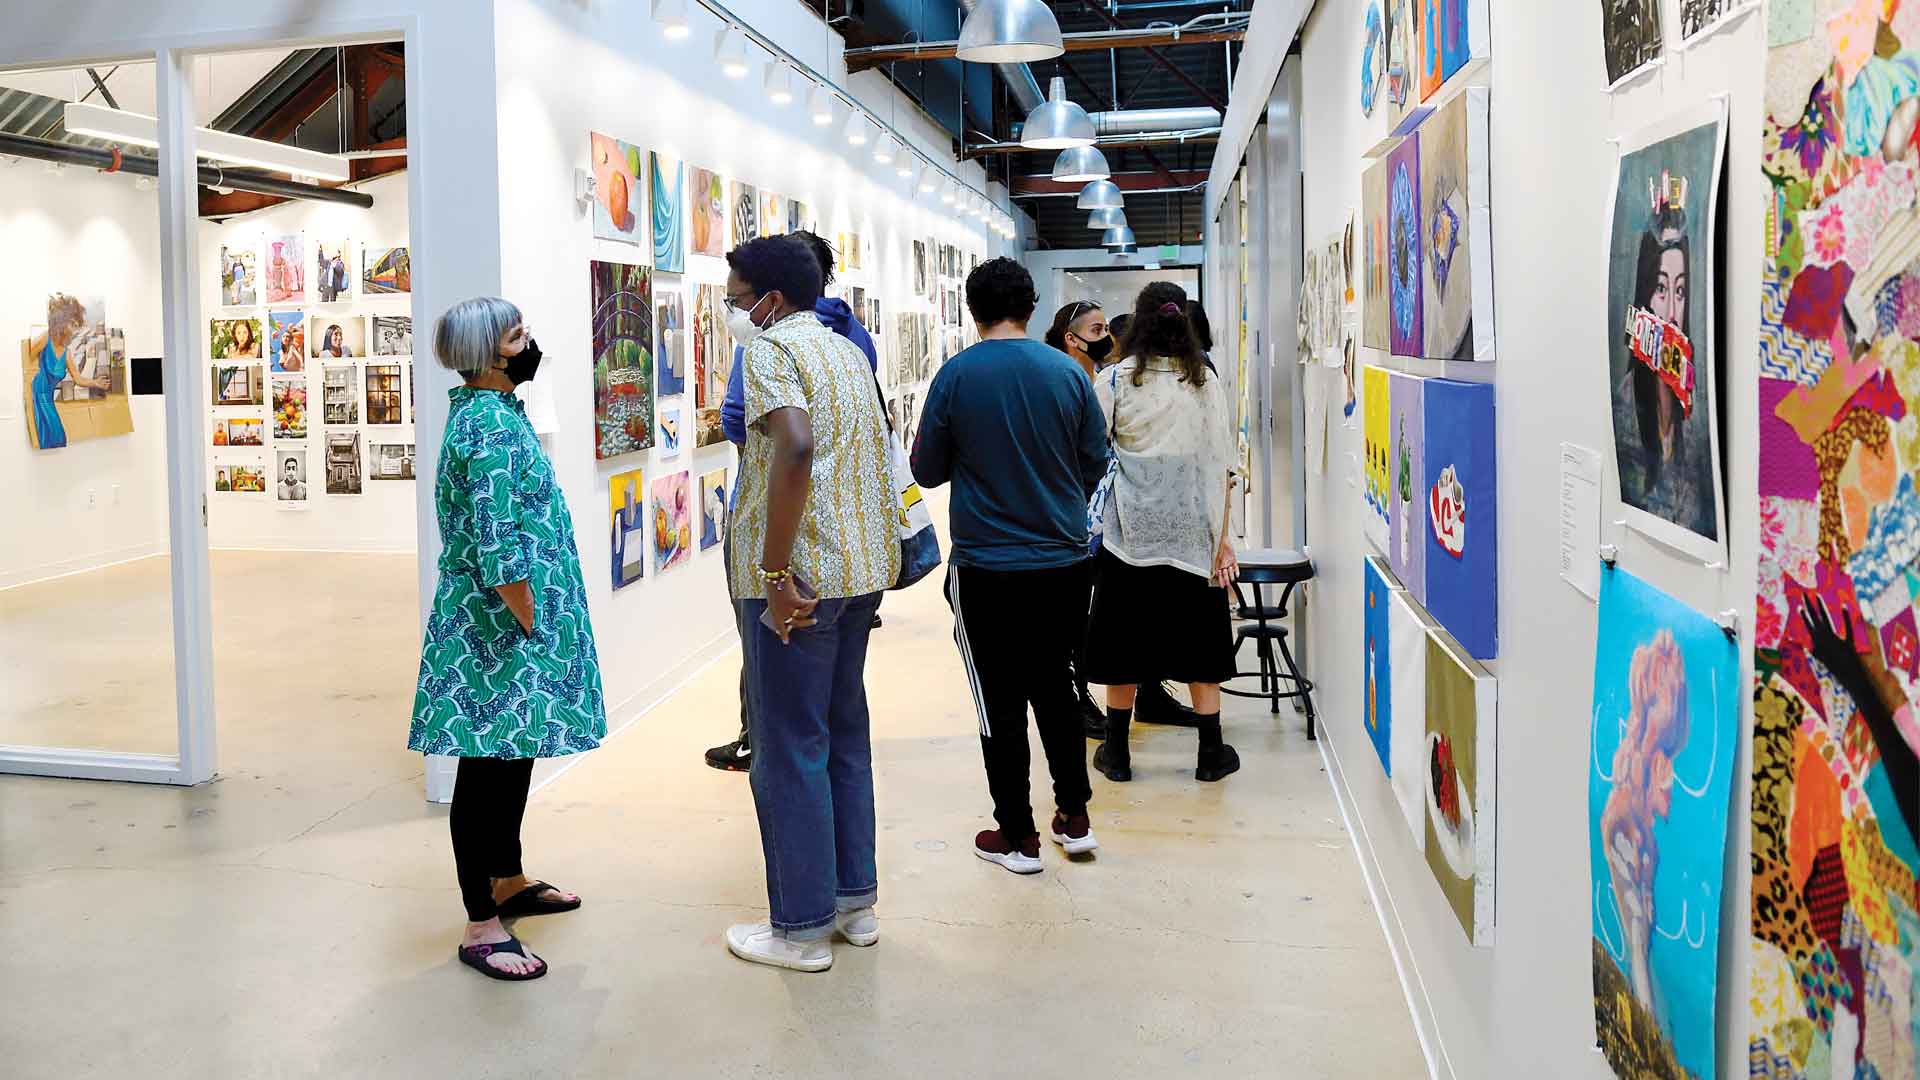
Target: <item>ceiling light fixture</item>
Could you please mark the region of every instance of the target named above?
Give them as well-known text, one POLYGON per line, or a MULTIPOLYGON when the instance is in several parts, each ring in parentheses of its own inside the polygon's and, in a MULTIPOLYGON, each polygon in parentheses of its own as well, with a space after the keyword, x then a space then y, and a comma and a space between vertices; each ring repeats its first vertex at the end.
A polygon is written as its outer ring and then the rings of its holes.
POLYGON ((957 44, 956 57, 962 61, 976 63, 1024 63, 1052 58, 1064 53, 1064 44, 1056 15, 1043 0, 980 0, 965 18, 957 44))
POLYGON ((1123 227, 1128 224, 1124 210, 1119 208, 1107 208, 1092 211, 1089 216, 1088 223, 1088 229, 1101 230, 1123 227))
POLYGON ((1110 167, 1100 150, 1092 146, 1075 146, 1062 151, 1054 164, 1051 177, 1056 182, 1077 183, 1108 179, 1111 175, 1110 167))
MULTIPOLYGON (((245 137, 207 128, 194 128, 195 148, 198 157, 289 174, 301 174, 337 182, 351 179, 350 163, 336 156, 279 143, 245 137)), ((158 149, 157 119, 150 116, 82 102, 67 102, 64 111, 64 126, 68 133, 158 149)))
POLYGON ((715 35, 714 60, 727 77, 735 79, 744 78, 750 70, 746 57, 744 37, 730 23, 715 35))
POLYGON ((652 9, 654 21, 659 25, 664 36, 672 40, 683 40, 690 35, 687 0, 653 0, 652 9))
POLYGON ((1124 199, 1121 190, 1109 180, 1097 180, 1087 184, 1081 191, 1076 202, 1077 208, 1089 210, 1108 209, 1121 209, 1124 205, 1124 199))
POLYGON ((769 61, 763 79, 763 89, 769 101, 778 106, 785 106, 792 103, 794 96, 791 86, 790 75, 787 65, 783 62, 769 61))
POLYGON ((898 146, 896 173, 900 178, 911 180, 918 165, 917 159, 902 146, 898 146))
POLYGON ((930 194, 936 190, 939 178, 937 172, 930 163, 924 161, 920 162, 920 173, 917 185, 918 191, 923 194, 930 194))
POLYGON ((824 86, 816 83, 809 94, 809 114, 814 125, 823 127, 832 125, 835 114, 835 96, 824 86))
POLYGON ((1128 227, 1122 226, 1108 229, 1102 235, 1102 245, 1108 247, 1118 247, 1136 244, 1134 232, 1128 227))
POLYGON ((857 146, 865 145, 869 138, 868 124, 863 114, 854 110, 851 114, 845 129, 846 140, 850 145, 857 146))
POLYGON ((1067 98, 1064 78, 1057 76, 1051 80, 1049 99, 1028 113, 1019 144, 1024 148, 1037 150, 1062 149, 1078 146, 1090 146, 1095 142, 1096 132, 1092 119, 1081 106, 1067 98))
POLYGON ((873 159, 880 164, 891 164, 894 159, 897 145, 891 136, 884 135, 874 140, 873 159))
POLYGON ((944 205, 953 206, 958 202, 959 197, 957 183, 950 181, 942 192, 941 201, 944 205))

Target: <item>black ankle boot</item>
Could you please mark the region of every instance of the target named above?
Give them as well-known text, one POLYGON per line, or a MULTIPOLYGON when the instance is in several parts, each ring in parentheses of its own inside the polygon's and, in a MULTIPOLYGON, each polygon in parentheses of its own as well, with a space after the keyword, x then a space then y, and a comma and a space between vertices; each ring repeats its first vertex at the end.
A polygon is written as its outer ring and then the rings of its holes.
POLYGON ((1086 682, 1076 678, 1076 687, 1082 719, 1084 733, 1088 739, 1104 739, 1106 734, 1107 719, 1102 707, 1093 700, 1086 682))
POLYGON ((1139 685, 1134 711, 1140 722, 1183 727, 1192 727, 1196 725, 1198 717, 1195 711, 1172 696, 1163 682, 1156 681, 1139 685))
POLYGON ((1128 740, 1131 717, 1131 709, 1108 708, 1106 718, 1105 741, 1096 749, 1093 760, 1094 768, 1105 776, 1109 781, 1119 783, 1131 781, 1130 754, 1128 740))
POLYGON ((1240 760, 1234 748, 1223 741, 1218 713, 1197 716, 1199 749, 1197 757, 1196 780, 1203 782, 1215 782, 1239 770, 1240 760))

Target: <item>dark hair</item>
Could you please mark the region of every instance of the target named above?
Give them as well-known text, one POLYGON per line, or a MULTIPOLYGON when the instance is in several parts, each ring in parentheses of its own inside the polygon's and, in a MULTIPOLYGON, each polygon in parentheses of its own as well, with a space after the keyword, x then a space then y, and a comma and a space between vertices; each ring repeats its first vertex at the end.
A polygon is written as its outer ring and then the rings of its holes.
POLYGON ((1131 354, 1130 344, 1127 338, 1133 321, 1132 313, 1122 313, 1109 319, 1108 325, 1110 334, 1115 341, 1114 349, 1109 355, 1109 362, 1114 362, 1131 354))
POLYGON ((730 269, 760 297, 779 290, 788 305, 804 311, 812 310, 823 291, 821 266, 814 250, 805 242, 792 236, 783 235, 752 240, 733 248, 726 257, 730 269))
POLYGON ((1186 305, 1188 317, 1192 324, 1194 333, 1202 352, 1211 352, 1214 346, 1210 323, 1203 306, 1197 301, 1190 301, 1186 305))
POLYGON ((835 253, 828 241, 813 232, 805 230, 796 230, 788 234, 810 248, 821 267, 823 289, 835 281, 835 253))
POLYGON ((1086 312, 1101 310, 1100 305, 1092 301, 1080 300, 1063 306, 1057 310, 1051 326, 1044 336, 1045 343, 1062 352, 1066 351, 1065 337, 1071 324, 1086 312))
MULTIPOLYGON (((1661 260, 1667 251, 1678 250, 1690 273, 1691 263, 1690 243, 1686 235, 1686 218, 1684 209, 1668 207, 1654 213, 1639 241, 1634 282, 1633 304, 1637 307, 1651 311, 1652 296, 1658 285, 1661 260)), ((1636 413, 1637 431, 1643 452, 1648 491, 1658 483, 1662 469, 1659 405, 1661 395, 1672 393, 1651 369, 1630 359, 1628 363, 1636 413)), ((1689 305, 1680 309, 1679 329, 1690 336, 1689 305)), ((1684 456, 1684 440, 1676 439, 1674 464, 1679 464, 1684 456)))
POLYGON ((1174 360, 1180 367, 1182 381, 1203 387, 1207 377, 1206 359, 1197 339, 1188 312, 1188 296, 1178 285, 1167 281, 1152 282, 1139 293, 1127 342, 1129 354, 1140 360, 1132 376, 1133 385, 1140 386, 1146 359, 1162 357, 1174 360))
POLYGON ((1032 277, 1023 266, 1011 259, 1000 257, 983 262, 968 275, 966 282, 966 298, 969 312, 979 325, 985 327, 1008 321, 1024 323, 1031 319, 1038 297, 1032 277))

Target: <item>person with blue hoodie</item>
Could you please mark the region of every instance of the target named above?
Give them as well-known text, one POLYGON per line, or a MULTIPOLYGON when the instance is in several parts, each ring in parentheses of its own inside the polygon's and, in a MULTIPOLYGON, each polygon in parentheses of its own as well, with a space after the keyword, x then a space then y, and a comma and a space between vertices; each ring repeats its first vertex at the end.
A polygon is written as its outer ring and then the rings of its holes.
MULTIPOLYGON (((844 300, 823 293, 813 306, 816 318, 832 332, 849 340, 860 349, 877 373, 877 352, 871 337, 844 300)), ((751 748, 748 730, 749 705, 747 672, 743 655, 740 689, 741 704, 739 733, 735 741, 706 750, 704 757, 708 766, 725 771, 747 772, 751 762, 751 748)), ((726 390, 721 407, 722 432, 737 447, 744 446, 746 439, 743 369, 744 350, 736 345, 726 390)), ((813 233, 802 230, 790 234, 810 247, 821 266, 823 289, 834 281, 835 254, 827 241, 813 233)), ((723 532, 723 542, 730 551, 731 528, 723 532)), ((736 623, 740 617, 740 605, 735 601, 736 623)), ((880 625, 879 615, 874 615, 874 626, 880 625)), ((730 555, 725 561, 731 566, 730 555)))

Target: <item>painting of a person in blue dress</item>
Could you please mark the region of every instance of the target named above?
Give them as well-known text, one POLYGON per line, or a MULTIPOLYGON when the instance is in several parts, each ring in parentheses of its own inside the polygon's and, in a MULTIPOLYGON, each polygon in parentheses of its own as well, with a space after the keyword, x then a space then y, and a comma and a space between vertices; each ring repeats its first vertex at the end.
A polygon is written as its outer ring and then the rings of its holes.
POLYGON ((109 381, 81 374, 80 366, 72 361, 90 339, 87 309, 81 301, 64 294, 57 294, 49 299, 47 331, 28 343, 34 371, 31 381, 32 428, 38 449, 62 448, 67 445, 66 430, 54 403, 62 383, 70 380, 78 386, 105 391, 110 389, 109 381))

